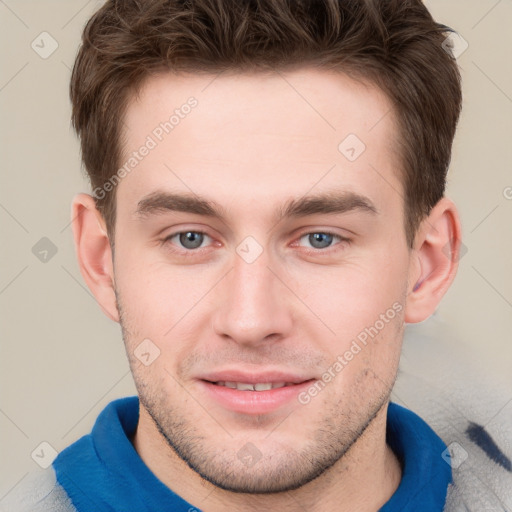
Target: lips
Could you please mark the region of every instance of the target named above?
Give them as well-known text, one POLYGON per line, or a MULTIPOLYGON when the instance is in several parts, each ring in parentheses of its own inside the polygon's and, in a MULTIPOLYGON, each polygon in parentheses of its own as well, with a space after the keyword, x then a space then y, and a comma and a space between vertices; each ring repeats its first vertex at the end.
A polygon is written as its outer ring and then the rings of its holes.
POLYGON ((253 373, 227 370, 203 375, 198 379, 198 384, 204 393, 223 408, 228 410, 247 415, 264 414, 276 411, 289 404, 298 404, 297 397, 299 393, 307 388, 316 379, 306 375, 293 374, 286 372, 263 372, 253 373))

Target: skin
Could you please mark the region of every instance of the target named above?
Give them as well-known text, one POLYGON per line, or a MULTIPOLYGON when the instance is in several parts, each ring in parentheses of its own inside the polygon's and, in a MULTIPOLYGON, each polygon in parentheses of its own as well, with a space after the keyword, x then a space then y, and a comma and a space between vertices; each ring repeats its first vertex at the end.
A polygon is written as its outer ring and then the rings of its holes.
POLYGON ((117 212, 114 259, 104 222, 89 194, 78 194, 73 201, 73 229, 81 273, 105 313, 121 325, 130 364, 141 402, 140 420, 132 443, 145 463, 163 483, 196 507, 206 511, 306 510, 375 511, 397 490, 401 476, 400 464, 385 441, 387 406, 397 372, 405 323, 421 322, 432 314, 456 275, 461 228, 455 204, 443 197, 419 227, 412 251, 407 247, 404 229, 403 191, 393 144, 398 131, 389 100, 379 89, 327 71, 303 68, 294 71, 262 74, 178 75, 164 74, 151 77, 129 103, 125 119, 125 156, 140 147, 160 122, 193 95, 199 103, 117 186, 117 212), (205 372, 229 368, 253 371, 272 368, 319 379, 350 346, 352 341, 397 302, 402 309, 371 340, 307 405, 294 400, 269 413, 253 415, 229 411, 203 392, 197 377, 205 372), (332 191, 338 195, 352 191, 370 199, 378 214, 360 210, 276 220, 275 211, 292 199, 332 191), (145 217, 135 214, 140 200, 157 190, 203 197, 222 206, 225 219, 185 212, 163 211, 145 217), (338 145, 351 132, 365 143, 366 150, 352 163, 338 149, 338 145), (161 353, 148 367, 133 354, 143 339, 150 339, 161 353), (250 264, 235 251, 248 235, 255 239, 263 252, 250 264), (197 250, 178 236, 164 240, 172 234, 189 231, 207 234, 197 250), (248 442, 255 446, 260 460, 249 466, 238 454, 248 442), (325 232, 349 238, 350 243, 334 237, 319 246, 308 234, 325 232), (456 257, 446 257, 448 246, 456 257))

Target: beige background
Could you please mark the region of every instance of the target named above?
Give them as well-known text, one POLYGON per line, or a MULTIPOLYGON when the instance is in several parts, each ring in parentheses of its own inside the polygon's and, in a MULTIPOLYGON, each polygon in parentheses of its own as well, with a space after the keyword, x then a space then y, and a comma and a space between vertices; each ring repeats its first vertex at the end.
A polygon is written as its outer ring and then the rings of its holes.
MULTIPOLYGON (((75 258, 70 225, 70 201, 75 193, 90 190, 81 175, 78 143, 70 129, 68 87, 70 72, 84 23, 101 2, 92 1, 0 0, 1 65, 0 69, 1 151, 0 223, 2 231, 0 289, 1 324, 0 389, 1 475, 0 500, 36 466, 30 454, 45 440, 58 452, 89 430, 99 412, 111 399, 135 393, 118 325, 105 318, 83 282, 75 258), (59 43, 56 51, 44 60, 31 47, 31 43, 45 30, 59 43), (32 248, 42 237, 50 238, 58 252, 44 264, 32 253, 32 248)), ((512 2, 508 0, 428 0, 427 5, 436 19, 456 29, 470 45, 458 59, 464 79, 464 110, 456 138, 447 194, 459 207, 467 252, 461 260, 458 275, 434 317, 407 332, 427 332, 435 318, 448 327, 440 332, 451 339, 492 379, 502 379, 512 391, 512 187, 511 165, 512 159, 512 30, 512 2)))

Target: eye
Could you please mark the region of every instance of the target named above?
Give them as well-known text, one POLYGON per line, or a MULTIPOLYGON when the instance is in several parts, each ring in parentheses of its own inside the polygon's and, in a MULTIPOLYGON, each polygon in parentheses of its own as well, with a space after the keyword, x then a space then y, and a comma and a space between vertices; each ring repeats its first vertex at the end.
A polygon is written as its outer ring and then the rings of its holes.
POLYGON ((312 248, 317 250, 328 249, 333 246, 333 242, 336 238, 341 242, 345 241, 350 243, 349 239, 333 233, 325 232, 312 232, 303 234, 299 239, 299 241, 305 239, 309 243, 312 248))
POLYGON ((172 234, 165 238, 163 242, 166 243, 168 242, 178 246, 179 248, 184 249, 188 251, 197 249, 201 247, 206 238, 212 240, 208 235, 202 232, 196 231, 185 231, 172 234), (172 241, 176 238, 176 242, 172 241))

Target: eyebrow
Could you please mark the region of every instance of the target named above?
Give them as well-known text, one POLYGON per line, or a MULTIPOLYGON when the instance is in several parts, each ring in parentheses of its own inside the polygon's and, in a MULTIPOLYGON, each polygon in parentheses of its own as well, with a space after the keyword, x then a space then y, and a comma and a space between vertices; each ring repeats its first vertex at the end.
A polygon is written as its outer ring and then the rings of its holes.
MULTIPOLYGON (((377 216, 380 212, 369 198, 360 194, 350 191, 334 192, 330 192, 290 199, 275 212, 275 218, 278 222, 286 218, 296 218, 321 214, 342 214, 357 211, 377 216)), ((136 217, 141 219, 167 212, 182 212, 195 214, 219 219, 226 224, 226 210, 216 202, 196 195, 172 193, 161 191, 156 191, 149 194, 139 201, 135 213, 136 217)))

